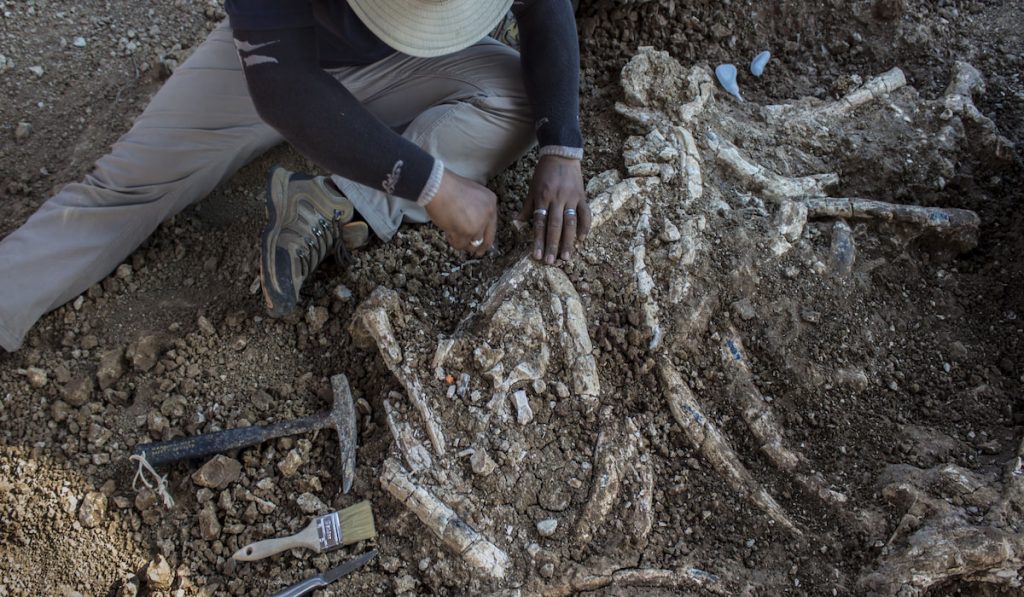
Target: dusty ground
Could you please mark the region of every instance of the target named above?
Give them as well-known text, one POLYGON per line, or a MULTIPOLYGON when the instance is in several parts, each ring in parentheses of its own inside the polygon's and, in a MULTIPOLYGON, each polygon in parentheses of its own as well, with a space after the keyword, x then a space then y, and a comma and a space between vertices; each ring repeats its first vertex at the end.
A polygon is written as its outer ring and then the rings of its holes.
MULTIPOLYGON (((142 569, 160 553, 170 562, 171 592, 244 594, 272 592, 364 548, 321 556, 300 552, 230 569, 225 559, 243 543, 296 530, 309 520, 295 500, 307 492, 336 508, 370 498, 377 516, 381 559, 331 589, 338 593, 482 593, 521 585, 536 591, 576 571, 632 566, 671 569, 692 565, 762 594, 857 594, 857 581, 906 539, 908 507, 881 495, 886 465, 958 465, 988 479, 1009 461, 1022 441, 1024 369, 1024 235, 1018 162, 991 160, 972 129, 952 157, 952 176, 921 150, 937 132, 930 102, 942 94, 957 59, 973 63, 989 82, 977 105, 1018 148, 1024 139, 1022 2, 856 2, 842 3, 662 2, 584 2, 580 12, 584 68, 583 104, 587 178, 610 168, 625 172, 621 150, 635 128, 615 112, 621 68, 644 45, 666 50, 684 66, 745 61, 766 47, 776 55, 763 79, 743 78, 746 106, 718 97, 721 120, 708 123, 766 166, 795 177, 829 168, 843 180, 836 195, 975 210, 981 218, 979 246, 951 261, 938 259, 931 246, 893 242, 900 230, 860 225, 853 229, 859 252, 854 276, 846 281, 816 274, 801 256, 827 253, 831 226, 811 224, 804 247, 768 267, 758 199, 711 167, 707 177, 735 209, 717 213, 677 209, 671 184, 651 193, 653 234, 646 262, 659 289, 672 279, 671 246, 657 239, 667 218, 679 225, 700 214, 712 221, 708 246, 692 275, 712 299, 714 314, 699 335, 683 335, 692 304, 661 310, 668 332, 664 349, 651 350, 629 250, 641 209, 630 207, 597 234, 583 257, 563 268, 581 297, 600 375, 600 408, 586 409, 561 395, 557 372, 540 388, 522 466, 503 444, 519 439, 503 434, 488 445, 501 467, 530 469, 530 478, 469 478, 464 516, 494 538, 517 563, 508 583, 482 580, 379 486, 382 465, 393 449, 382 402, 401 387, 374 347, 353 341, 348 326, 358 306, 379 287, 397 290, 405 306, 403 347, 424 341, 414 333, 449 334, 478 307, 487 288, 522 256, 522 239, 507 225, 499 240, 502 257, 463 263, 431 228, 408 229, 387 247, 376 243, 346 268, 328 264, 308 285, 309 312, 290 322, 265 319, 255 286, 264 172, 274 162, 309 171, 305 159, 284 147, 250 165, 201 203, 167 223, 112 276, 38 324, 23 350, 0 360, 0 594, 108 593, 155 590, 142 569), (232 455, 244 465, 241 478, 219 492, 200 489, 189 479, 199 462, 167 470, 177 504, 169 511, 132 490, 127 455, 137 442, 296 417, 321 409, 328 399, 330 375, 348 374, 356 397, 370 405, 361 423, 358 478, 350 495, 340 495, 333 434, 281 440, 232 455), (791 444, 859 511, 880 512, 879 527, 857 528, 806 495, 772 465, 746 430, 728 373, 719 360, 721 338, 732 327, 742 336, 757 388, 769 398, 791 444), (601 465, 592 450, 601 431, 618 429, 628 419, 640 432, 637 466, 653 473, 653 528, 639 541, 629 533, 630 499, 581 547, 566 527, 546 539, 525 522, 554 515, 567 522, 584 512, 601 465), (795 539, 733 488, 683 436, 667 406, 656 362, 668 354, 745 464, 804 532, 795 539), (821 138, 790 141, 759 119, 756 107, 808 96, 828 101, 848 90, 855 75, 865 80, 898 65, 910 83, 889 103, 821 138), (303 463, 296 476, 284 477, 276 465, 294 449, 303 463), (829 376, 836 370, 858 370, 866 381, 843 385, 829 376), (495 531, 505 521, 523 524, 518 535, 495 531), (335 296, 339 284, 351 289, 351 299, 335 296), (534 543, 544 549, 526 557, 524 545, 534 543)), ((215 3, 47 2, 0 2, 0 133, 0 234, 17 227, 56 186, 78 177, 130 123, 166 73, 222 16, 215 3)), ((519 205, 530 169, 530 158, 495 181, 506 221, 519 205)), ((454 438, 468 437, 460 401, 441 414, 454 438)), ((935 590, 941 594, 1010 591, 956 580, 935 590)), ((952 505, 965 506, 962 495, 942 494, 952 505)), ((967 502, 978 521, 987 507, 967 502)))

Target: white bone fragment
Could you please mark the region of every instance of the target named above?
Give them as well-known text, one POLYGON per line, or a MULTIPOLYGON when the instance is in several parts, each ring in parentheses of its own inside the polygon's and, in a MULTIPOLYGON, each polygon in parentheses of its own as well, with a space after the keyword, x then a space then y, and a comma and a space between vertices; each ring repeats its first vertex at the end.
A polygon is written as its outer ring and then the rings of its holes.
POLYGON ((716 133, 708 132, 705 137, 708 146, 718 160, 725 165, 739 178, 742 185, 750 190, 763 192, 766 197, 773 199, 789 199, 826 196, 828 189, 838 184, 840 178, 834 173, 830 173, 794 178, 782 176, 746 159, 733 144, 716 133))
POLYGON ((770 494, 752 476, 718 430, 701 411, 692 392, 667 357, 659 357, 658 371, 663 387, 663 392, 669 404, 670 410, 689 441, 731 485, 734 489, 747 496, 773 520, 792 533, 798 536, 803 535, 770 494))
POLYGON ((802 200, 808 211, 808 217, 813 219, 830 218, 865 219, 905 224, 921 228, 923 232, 939 237, 961 252, 971 250, 977 245, 980 222, 978 215, 973 211, 955 208, 943 208, 896 204, 860 198, 836 198, 820 197, 802 200))
POLYGON ((356 310, 350 328, 354 336, 364 335, 369 337, 375 342, 386 364, 406 390, 408 397, 422 417, 429 437, 436 453, 442 457, 445 453, 444 436, 437 418, 430 406, 418 376, 405 363, 391 324, 389 313, 399 312, 398 294, 392 290, 381 287, 375 290, 356 310))
POLYGON ((990 148, 996 157, 1004 161, 1012 161, 1015 157, 1015 147, 1013 142, 1000 134, 994 122, 977 109, 972 96, 985 92, 985 83, 982 74, 968 62, 956 61, 953 78, 946 90, 943 100, 945 107, 944 118, 948 119, 957 114, 981 127, 983 132, 982 143, 990 148))
POLYGON ((520 425, 526 425, 532 421, 534 415, 529 403, 527 395, 524 390, 519 390, 513 393, 513 399, 515 404, 517 416, 517 420, 520 425))
POLYGON ((464 558, 469 565, 490 577, 503 580, 510 564, 508 555, 458 516, 454 511, 425 488, 415 483, 401 464, 392 458, 388 458, 384 463, 380 480, 383 488, 412 512, 439 538, 451 549, 464 558))
POLYGON ((653 526, 654 518, 653 500, 654 496, 654 469, 648 461, 639 464, 635 470, 635 475, 638 488, 635 494, 634 502, 635 506, 630 518, 630 526, 634 536, 640 544, 646 540, 653 526))
POLYGON ((844 220, 840 219, 833 224, 830 251, 830 270, 840 277, 847 277, 851 276, 856 257, 856 245, 849 225, 844 220))
POLYGON ((703 66, 694 66, 687 76, 690 95, 695 98, 679 107, 679 116, 683 124, 688 124, 705 111, 708 102, 713 98, 714 83, 711 72, 703 66))
POLYGON ((735 329, 729 326, 722 333, 721 357, 733 382, 732 389, 739 402, 742 417, 769 461, 783 471, 793 476, 794 480, 809 493, 840 512, 847 512, 844 508, 848 501, 847 496, 828 487, 820 475, 809 471, 810 467, 805 456, 786 447, 782 426, 775 418, 774 413, 763 396, 754 384, 743 344, 735 329))
POLYGON ((564 306, 564 325, 562 332, 561 344, 572 371, 574 392, 592 407, 595 406, 601 390, 596 361, 593 355, 593 346, 588 332, 586 314, 579 296, 574 286, 562 270, 555 268, 545 268, 545 276, 553 297, 557 297, 564 306))
POLYGON ((618 499, 621 488, 624 468, 635 459, 637 450, 636 439, 638 432, 631 420, 627 419, 624 431, 616 431, 611 438, 607 430, 602 430, 596 443, 594 457, 594 482, 588 502, 584 506, 577 521, 577 539, 582 546, 591 543, 596 531, 606 523, 608 515, 618 499))
POLYGON ((416 438, 409 425, 399 420, 396 413, 389 400, 383 401, 388 426, 405 461, 414 473, 429 469, 432 465, 432 460, 429 451, 416 438))
POLYGON ((859 107, 883 97, 905 86, 907 82, 905 75, 901 69, 894 68, 876 77, 871 79, 839 100, 833 102, 815 110, 810 116, 814 118, 825 117, 840 117, 845 115, 859 107))
POLYGON ((657 177, 644 177, 642 178, 628 178, 614 185, 610 189, 596 197, 591 203, 591 207, 593 215, 592 228, 600 228, 621 209, 643 192, 652 189, 661 182, 657 177))
POLYGON ((684 202, 684 206, 688 205, 702 197, 704 188, 703 179, 700 164, 700 155, 695 141, 690 131, 682 127, 673 127, 672 133, 679 150, 680 171, 684 173, 686 178, 686 198, 684 202))
MULTIPOLYGON (((681 594, 700 594, 733 595, 739 594, 735 587, 731 587, 720 577, 695 567, 684 567, 676 570, 654 569, 624 568, 605 575, 592 575, 576 576, 558 586, 548 587, 540 593, 543 597, 566 597, 585 593, 596 592, 609 587, 644 587, 652 589, 668 589, 681 594)), ((612 594, 632 594, 629 592, 611 591, 612 594)))
POLYGON ((660 346, 663 336, 663 332, 659 319, 658 307, 653 295, 655 283, 648 271, 646 265, 646 232, 650 230, 650 207, 648 203, 642 213, 633 242, 632 250, 634 261, 634 267, 637 283, 637 289, 640 296, 645 325, 651 334, 651 338, 648 347, 653 350, 660 346))
POLYGON ((796 242, 801 237, 808 218, 808 208, 805 202, 786 200, 779 201, 779 208, 776 215, 775 224, 778 231, 788 242, 796 242))

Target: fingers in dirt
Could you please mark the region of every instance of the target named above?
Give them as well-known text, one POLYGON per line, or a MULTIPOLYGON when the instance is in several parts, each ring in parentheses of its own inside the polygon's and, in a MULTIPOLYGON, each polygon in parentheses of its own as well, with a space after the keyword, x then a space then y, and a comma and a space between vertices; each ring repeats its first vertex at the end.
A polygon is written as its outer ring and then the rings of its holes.
POLYGON ((578 219, 577 215, 566 214, 562 228, 559 253, 560 258, 567 262, 571 260, 574 248, 577 233, 578 219))
POLYGON ((546 225, 547 225, 548 216, 544 216, 534 213, 532 217, 533 219, 534 244, 533 253, 533 258, 539 261, 543 259, 544 242, 546 225))

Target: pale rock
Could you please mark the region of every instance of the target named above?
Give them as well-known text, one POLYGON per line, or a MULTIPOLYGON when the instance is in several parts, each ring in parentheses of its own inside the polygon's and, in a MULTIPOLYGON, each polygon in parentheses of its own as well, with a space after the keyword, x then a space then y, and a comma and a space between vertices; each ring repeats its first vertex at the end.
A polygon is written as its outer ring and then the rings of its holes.
POLYGON ((535 524, 539 534, 544 537, 551 537, 556 532, 558 525, 558 519, 545 519, 535 524))
POLYGON ((221 525, 219 521, 214 507, 212 502, 207 502, 207 505, 200 512, 198 518, 200 533, 203 539, 207 541, 212 541, 218 538, 221 532, 221 525))
POLYGON ((213 489, 222 489, 239 479, 242 465, 236 460, 222 455, 217 455, 205 464, 191 476, 193 481, 196 485, 213 489))
POLYGON ((32 133, 33 129, 32 125, 28 122, 19 122, 16 126, 14 133, 14 137, 16 141, 20 141, 25 139, 29 137, 32 133))
POLYGON ((303 463, 302 457, 297 449, 293 449, 288 452, 286 456, 277 463, 277 467, 283 477, 288 478, 292 477, 296 474, 303 463))
POLYGON ((38 65, 34 66, 28 67, 28 71, 36 77, 40 78, 44 75, 45 71, 43 67, 38 65))
POLYGON ((169 564, 163 555, 159 555, 147 565, 145 572, 145 578, 147 586, 154 590, 166 590, 170 588, 173 581, 173 574, 169 564))
POLYGON ((666 218, 664 222, 660 237, 661 240, 668 243, 673 243, 679 241, 681 238, 681 234, 679 230, 673 222, 666 218))
POLYGON ((296 503, 303 512, 307 514, 315 514, 325 512, 328 508, 320 499, 311 493, 307 492, 302 494, 296 499, 296 503))
POLYGON ((118 348, 104 352, 101 356, 96 376, 100 389, 104 390, 114 385, 125 374, 123 360, 124 353, 123 349, 118 348))
POLYGON ((94 528, 100 524, 105 516, 107 505, 107 498, 102 492, 88 492, 82 501, 78 514, 78 518, 80 523, 87 528, 94 528))
POLYGON ((470 463, 474 473, 483 476, 488 476, 496 469, 497 465, 487 452, 481 448, 477 448, 470 457, 470 463))
POLYGON ((26 377, 30 386, 34 388, 42 388, 48 383, 48 375, 46 371, 40 368, 34 367, 29 367, 26 372, 26 377))
POLYGON ((525 425, 531 422, 533 419, 534 414, 529 404, 526 392, 522 390, 514 392, 513 397, 517 413, 517 420, 520 425, 525 425))
POLYGON ((200 315, 197 320, 197 324, 199 329, 204 336, 211 337, 216 335, 216 330, 213 324, 204 316, 200 315))
POLYGON ((306 312, 306 321, 311 333, 319 333, 324 327, 329 318, 329 311, 324 307, 310 305, 306 312))

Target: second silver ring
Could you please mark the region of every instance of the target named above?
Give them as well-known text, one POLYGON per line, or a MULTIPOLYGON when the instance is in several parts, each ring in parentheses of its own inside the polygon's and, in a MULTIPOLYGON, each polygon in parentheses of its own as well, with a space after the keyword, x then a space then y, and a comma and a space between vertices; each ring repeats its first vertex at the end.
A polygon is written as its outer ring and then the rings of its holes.
POLYGON ((546 208, 541 208, 534 210, 533 214, 535 216, 533 217, 545 218, 547 217, 548 211, 546 208))

